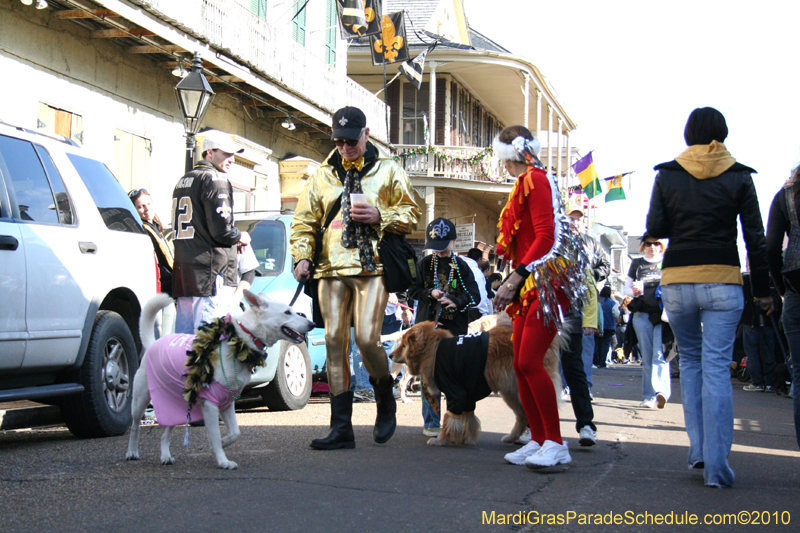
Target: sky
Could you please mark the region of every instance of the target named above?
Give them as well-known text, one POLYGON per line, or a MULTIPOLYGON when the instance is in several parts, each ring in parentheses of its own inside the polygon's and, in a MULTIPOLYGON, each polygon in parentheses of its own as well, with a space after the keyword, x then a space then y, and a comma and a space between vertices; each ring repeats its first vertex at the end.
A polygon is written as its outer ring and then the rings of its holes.
POLYGON ((632 236, 643 233, 656 164, 672 160, 687 147, 682 135, 688 116, 694 108, 712 106, 724 114, 730 131, 725 144, 736 160, 759 171, 754 177, 765 227, 772 199, 800 159, 800 76, 796 63, 798 43, 796 26, 800 20, 800 2, 793 0, 749 2, 738 0, 674 0, 667 2, 616 0, 593 1, 583 0, 465 0, 465 10, 471 26, 513 53, 532 59, 556 92, 561 103, 578 128, 571 133, 571 145, 585 154, 591 151, 600 178, 634 170, 629 182, 623 180, 627 200, 607 203, 597 196, 595 220, 608 225, 622 225, 632 236))

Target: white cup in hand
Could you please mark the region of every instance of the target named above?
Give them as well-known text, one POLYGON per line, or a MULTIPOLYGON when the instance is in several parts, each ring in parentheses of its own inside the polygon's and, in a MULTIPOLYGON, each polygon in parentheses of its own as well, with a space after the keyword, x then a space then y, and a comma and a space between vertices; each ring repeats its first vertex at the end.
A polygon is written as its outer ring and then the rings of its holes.
POLYGON ((367 200, 367 195, 363 193, 350 193, 350 199, 351 205, 368 203, 367 200))

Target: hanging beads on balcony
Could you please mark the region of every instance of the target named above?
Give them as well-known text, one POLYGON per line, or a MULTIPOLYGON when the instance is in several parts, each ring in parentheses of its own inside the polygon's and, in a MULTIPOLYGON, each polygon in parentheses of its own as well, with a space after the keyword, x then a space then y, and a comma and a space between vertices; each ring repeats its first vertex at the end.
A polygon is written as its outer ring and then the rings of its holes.
POLYGON ((487 147, 471 156, 467 157, 454 156, 449 154, 441 148, 436 146, 419 146, 405 151, 395 156, 393 160, 398 161, 404 158, 419 155, 427 155, 432 154, 436 157, 446 162, 472 166, 476 167, 479 171, 481 177, 498 184, 505 181, 506 177, 501 174, 493 176, 488 166, 493 155, 493 151, 492 147, 487 147))

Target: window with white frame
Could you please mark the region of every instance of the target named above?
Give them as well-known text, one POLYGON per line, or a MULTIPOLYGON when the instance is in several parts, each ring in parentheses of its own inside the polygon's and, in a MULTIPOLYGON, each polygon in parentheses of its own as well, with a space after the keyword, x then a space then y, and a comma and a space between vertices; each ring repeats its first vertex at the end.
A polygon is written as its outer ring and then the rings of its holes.
POLYGON ((150 175, 152 144, 150 140, 116 128, 114 137, 115 155, 112 171, 117 179, 126 191, 141 188, 150 189, 150 175))
POLYGON ((40 102, 37 119, 37 129, 56 134, 75 140, 78 144, 83 145, 83 134, 82 119, 81 115, 43 103, 40 102))
POLYGON ((429 82, 423 82, 419 91, 410 83, 404 82, 402 86, 402 114, 400 123, 401 131, 402 144, 415 145, 425 145, 425 123, 427 118, 429 105, 429 82))

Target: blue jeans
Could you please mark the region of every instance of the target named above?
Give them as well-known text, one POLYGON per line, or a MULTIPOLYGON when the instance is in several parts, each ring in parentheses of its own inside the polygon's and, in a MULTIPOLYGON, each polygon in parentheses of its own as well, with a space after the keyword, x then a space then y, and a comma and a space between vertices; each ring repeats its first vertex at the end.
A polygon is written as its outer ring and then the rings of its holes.
POLYGON ((215 295, 202 297, 178 297, 176 307, 175 333, 193 334, 201 324, 211 322, 215 319, 238 311, 239 307, 234 295, 235 287, 225 285, 223 275, 217 275, 215 279, 215 295))
POLYGON ((350 338, 350 347, 349 351, 351 374, 354 377, 351 380, 350 390, 358 391, 359 392, 373 389, 369 381, 369 374, 362 362, 361 354, 356 344, 354 331, 351 327, 350 338))
POLYGON ((440 409, 440 414, 436 413, 431 405, 427 400, 423 392, 422 397, 422 411, 424 422, 424 427, 429 428, 440 427, 441 421, 440 415, 443 408, 441 393, 439 393, 436 397, 439 403, 440 409))
POLYGON ((792 383, 791 392, 793 397, 794 409, 794 421, 798 446, 800 448, 800 295, 792 291, 787 291, 784 298, 782 320, 784 331, 788 341, 792 362, 792 383))
POLYGON ((669 363, 666 362, 662 345, 662 325, 653 326, 647 313, 638 312, 633 314, 632 322, 637 337, 642 359, 642 395, 644 400, 648 401, 655 400, 656 394, 661 393, 669 400, 671 393, 671 383, 669 363))
POLYGON ((743 325, 743 344, 745 353, 747 357, 747 368, 752 380, 753 385, 774 387, 776 383, 774 350, 775 346, 775 335, 770 322, 770 317, 766 317, 767 325, 763 326, 757 326, 743 325))
POLYGON ((615 335, 615 330, 611 330, 605 329, 600 340, 599 360, 601 364, 606 365, 613 362, 613 339, 615 335))
POLYGON ((690 465, 698 461, 704 461, 704 477, 706 485, 732 486, 735 476, 728 462, 733 439, 733 404, 730 368, 736 331, 744 305, 742 286, 730 284, 672 284, 662 286, 662 299, 680 351, 681 384, 685 423, 690 442, 688 461, 690 465))
POLYGON ((582 335, 582 352, 581 356, 583 363, 585 375, 589 389, 591 389, 593 384, 592 381, 592 368, 594 355, 595 339, 594 335, 582 335))

